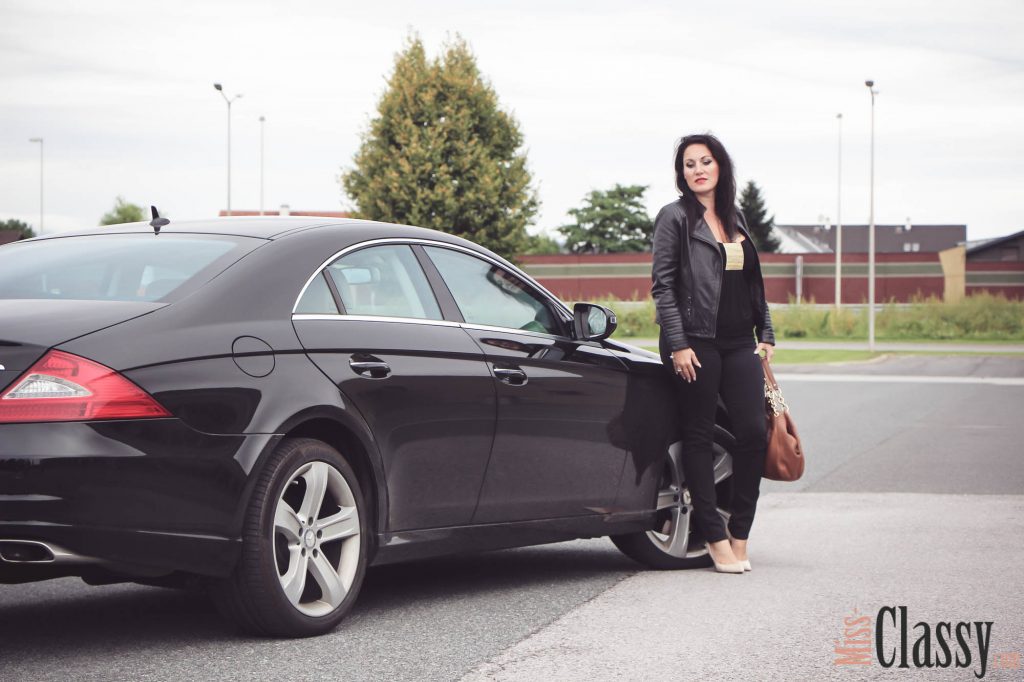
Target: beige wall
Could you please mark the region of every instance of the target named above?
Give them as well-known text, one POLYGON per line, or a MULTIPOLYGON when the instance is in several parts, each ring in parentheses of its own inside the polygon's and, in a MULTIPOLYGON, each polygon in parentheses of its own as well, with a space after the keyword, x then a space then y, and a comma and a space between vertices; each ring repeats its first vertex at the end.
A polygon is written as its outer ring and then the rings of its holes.
POLYGON ((966 289, 966 248, 962 245, 938 252, 944 276, 944 302, 959 302, 965 297, 966 289))

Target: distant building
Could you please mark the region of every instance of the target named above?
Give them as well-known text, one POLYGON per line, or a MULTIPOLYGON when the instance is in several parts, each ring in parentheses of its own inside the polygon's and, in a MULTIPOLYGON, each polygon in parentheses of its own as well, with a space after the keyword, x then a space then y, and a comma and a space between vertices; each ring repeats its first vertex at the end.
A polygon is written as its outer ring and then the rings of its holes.
MULTIPOLYGON (((926 225, 912 226, 876 225, 877 260, 876 302, 909 302, 928 295, 950 301, 961 300, 963 296, 982 293, 1001 294, 1013 300, 1024 300, 1024 231, 1000 238, 965 243, 965 225, 926 225)), ((523 255, 519 260, 524 269, 563 300, 580 301, 609 297, 622 300, 645 300, 651 295, 651 253, 615 253, 591 255, 523 255)), ((767 298, 773 304, 798 299, 827 304, 834 302, 836 276, 833 229, 820 225, 776 225, 782 247, 779 253, 762 254, 760 260, 767 298)), ((860 304, 867 300, 868 280, 867 228, 863 225, 843 226, 842 303, 860 304)))
POLYGON ((224 210, 219 211, 219 217, 225 217, 229 215, 233 217, 244 216, 248 217, 255 216, 304 216, 336 218, 348 218, 352 217, 351 212, 337 211, 292 211, 288 205, 281 205, 280 209, 276 210, 266 210, 261 213, 259 210, 238 210, 232 209, 230 214, 224 210))
POLYGON ((0 245, 1 245, 20 240, 21 233, 16 230, 0 230, 0 245))
POLYGON ((1012 234, 995 238, 968 242, 963 245, 966 274, 965 291, 969 294, 984 290, 996 294, 1000 293, 1011 299, 1024 300, 1024 230, 1012 234))
POLYGON ((1012 234, 990 239, 970 241, 966 243, 966 261, 971 262, 1024 262, 1024 230, 1012 234))
MULTIPOLYGON (((876 253, 936 253, 963 243, 966 239, 966 225, 888 225, 875 224, 876 253)), ((779 253, 835 253, 836 227, 827 225, 791 225, 776 225, 775 229, 781 242, 779 253)), ((868 253, 869 226, 861 224, 844 224, 842 228, 843 254, 868 253)))

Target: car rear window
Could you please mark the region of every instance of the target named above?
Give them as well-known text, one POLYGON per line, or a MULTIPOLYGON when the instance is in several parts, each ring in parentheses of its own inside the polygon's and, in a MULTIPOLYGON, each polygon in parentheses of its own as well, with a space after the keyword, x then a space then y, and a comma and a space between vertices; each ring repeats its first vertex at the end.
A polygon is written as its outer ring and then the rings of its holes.
POLYGON ((265 240, 224 235, 166 234, 91 235, 20 242, 0 247, 0 299, 47 299, 155 301, 171 298, 174 292, 183 293, 205 283, 265 240))

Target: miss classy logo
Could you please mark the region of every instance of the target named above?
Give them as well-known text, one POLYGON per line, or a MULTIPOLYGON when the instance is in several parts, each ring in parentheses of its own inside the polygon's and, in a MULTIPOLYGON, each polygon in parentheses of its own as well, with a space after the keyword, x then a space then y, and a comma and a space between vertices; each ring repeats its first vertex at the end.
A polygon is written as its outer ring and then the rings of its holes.
MULTIPOLYGON (((882 606, 873 618, 854 607, 852 614, 843 618, 843 637, 835 642, 835 665, 872 665, 876 663, 886 668, 947 668, 953 666, 959 668, 970 668, 974 665, 974 676, 979 679, 985 678, 993 621, 954 622, 944 621, 933 624, 918 622, 909 628, 907 606, 882 606), (913 637, 912 648, 907 647, 913 637)), ((1002 669, 1020 669, 1020 652, 998 653, 993 656, 993 666, 1002 669)))

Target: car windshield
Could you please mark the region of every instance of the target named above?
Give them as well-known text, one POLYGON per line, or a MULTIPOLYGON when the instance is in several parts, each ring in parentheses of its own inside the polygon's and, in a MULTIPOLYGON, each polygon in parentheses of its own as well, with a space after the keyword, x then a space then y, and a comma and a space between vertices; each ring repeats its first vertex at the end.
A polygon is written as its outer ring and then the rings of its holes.
POLYGON ((220 235, 151 234, 89 235, 21 242, 0 247, 0 299, 50 299, 144 301, 164 300, 177 290, 183 292, 205 283, 264 241, 252 238, 220 235))

